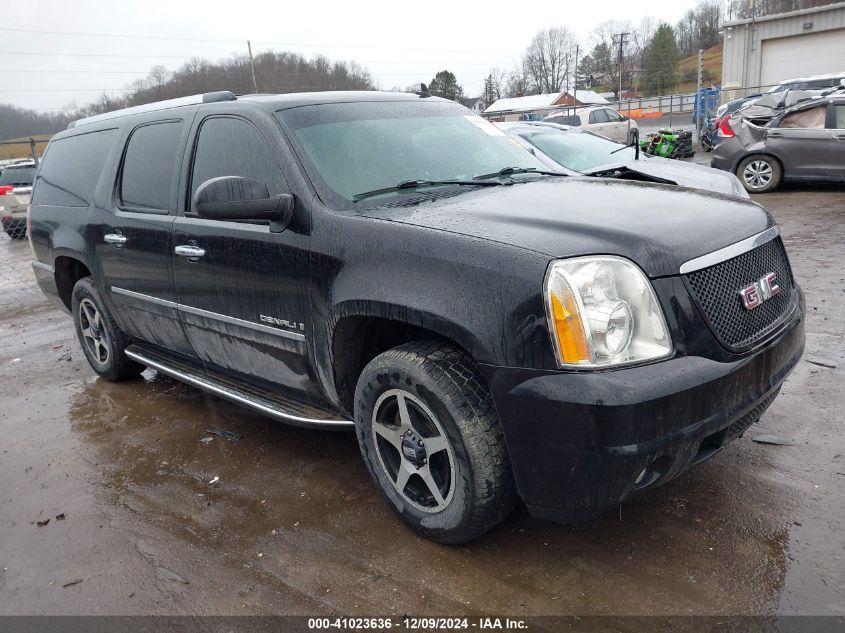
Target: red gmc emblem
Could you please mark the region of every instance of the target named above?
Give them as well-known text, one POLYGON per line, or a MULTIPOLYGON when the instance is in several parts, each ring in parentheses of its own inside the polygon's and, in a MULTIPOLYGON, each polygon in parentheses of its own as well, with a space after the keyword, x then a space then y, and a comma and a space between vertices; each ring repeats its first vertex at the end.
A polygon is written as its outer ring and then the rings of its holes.
POLYGON ((754 309, 780 292, 780 287, 775 283, 777 278, 776 273, 772 272, 767 274, 757 281, 739 291, 744 307, 749 310, 754 309))

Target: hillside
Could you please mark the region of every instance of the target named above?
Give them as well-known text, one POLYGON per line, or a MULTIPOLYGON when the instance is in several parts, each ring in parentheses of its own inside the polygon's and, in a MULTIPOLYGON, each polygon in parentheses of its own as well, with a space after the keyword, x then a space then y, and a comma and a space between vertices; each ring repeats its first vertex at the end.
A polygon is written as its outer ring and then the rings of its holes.
MULTIPOLYGON (((19 143, 4 144, 0 145, 0 160, 8 159, 27 158, 31 158, 31 149, 29 139, 25 138, 19 143)), ((32 135, 36 142, 37 152, 39 156, 43 153, 52 134, 43 134, 41 135, 32 135)), ((11 139, 14 141, 19 139, 11 139)))
MULTIPOLYGON (((703 82, 705 86, 711 84, 721 85, 722 67, 723 43, 718 44, 703 51, 703 82)), ((678 93, 695 92, 697 84, 697 54, 679 60, 677 68, 678 82, 678 93)))

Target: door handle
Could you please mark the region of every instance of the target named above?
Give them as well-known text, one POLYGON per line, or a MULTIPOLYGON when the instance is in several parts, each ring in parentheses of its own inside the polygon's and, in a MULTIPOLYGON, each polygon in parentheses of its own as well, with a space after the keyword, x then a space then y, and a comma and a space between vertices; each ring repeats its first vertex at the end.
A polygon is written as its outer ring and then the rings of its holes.
POLYGON ((773 132, 769 132, 767 136, 769 138, 782 138, 783 135, 781 133, 773 132))
POLYGON ((838 141, 845 141, 845 135, 834 135, 834 139, 838 141))
POLYGON ((117 248, 121 248, 127 241, 127 237, 126 237, 119 233, 108 233, 110 234, 105 234, 103 238, 105 242, 114 246, 117 248))
POLYGON ((205 249, 192 245, 179 245, 174 248, 175 254, 195 260, 205 255, 205 249))

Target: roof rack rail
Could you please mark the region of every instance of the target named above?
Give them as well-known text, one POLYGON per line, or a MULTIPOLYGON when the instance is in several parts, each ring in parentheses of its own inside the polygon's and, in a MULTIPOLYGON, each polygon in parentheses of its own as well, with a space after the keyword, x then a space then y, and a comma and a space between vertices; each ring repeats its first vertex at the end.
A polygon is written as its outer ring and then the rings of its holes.
POLYGON ((68 125, 68 129, 97 122, 130 115, 175 108, 183 106, 225 101, 232 101, 238 98, 230 91, 218 91, 166 100, 131 107, 91 116, 74 121, 68 125))

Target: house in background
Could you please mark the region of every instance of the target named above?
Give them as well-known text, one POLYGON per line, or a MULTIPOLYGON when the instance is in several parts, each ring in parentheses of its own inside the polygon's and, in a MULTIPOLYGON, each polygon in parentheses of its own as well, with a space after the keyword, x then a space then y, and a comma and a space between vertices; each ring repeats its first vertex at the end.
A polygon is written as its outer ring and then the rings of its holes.
POLYGON ((579 107, 591 105, 607 105, 608 101, 593 91, 580 89, 555 93, 499 99, 484 110, 482 114, 485 118, 496 121, 532 120, 543 116, 562 107, 579 107))
POLYGON ((483 112, 485 108, 485 104, 483 98, 481 96, 473 98, 459 98, 457 101, 474 112, 479 115, 483 112))

